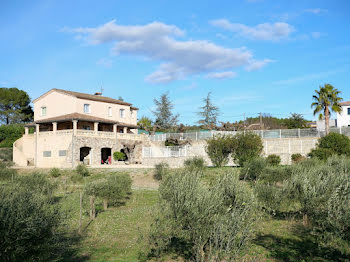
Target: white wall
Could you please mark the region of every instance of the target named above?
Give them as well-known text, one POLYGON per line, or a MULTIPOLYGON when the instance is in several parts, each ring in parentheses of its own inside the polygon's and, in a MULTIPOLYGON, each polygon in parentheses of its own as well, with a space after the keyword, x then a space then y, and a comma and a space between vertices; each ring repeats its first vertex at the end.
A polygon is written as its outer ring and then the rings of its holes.
POLYGON ((343 106, 342 109, 343 109, 341 113, 337 113, 337 126, 340 127, 346 126, 350 126, 350 115, 348 115, 348 108, 350 108, 350 106, 343 106))

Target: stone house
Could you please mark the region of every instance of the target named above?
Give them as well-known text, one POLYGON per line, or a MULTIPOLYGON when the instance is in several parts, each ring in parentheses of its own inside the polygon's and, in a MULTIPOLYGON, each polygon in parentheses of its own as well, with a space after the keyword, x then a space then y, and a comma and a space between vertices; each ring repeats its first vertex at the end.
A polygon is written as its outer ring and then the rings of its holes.
POLYGON ((137 118, 137 108, 126 102, 103 96, 97 92, 93 95, 58 89, 52 89, 33 101, 34 107, 34 122, 25 125, 25 134, 13 144, 13 161, 18 166, 55 167, 74 167, 80 163, 84 163, 95 167, 107 164, 115 165, 121 163, 113 160, 113 153, 117 151, 126 153, 129 163, 142 163, 142 145, 146 135, 138 135, 137 118), (29 133, 29 128, 34 128, 34 133, 29 133))

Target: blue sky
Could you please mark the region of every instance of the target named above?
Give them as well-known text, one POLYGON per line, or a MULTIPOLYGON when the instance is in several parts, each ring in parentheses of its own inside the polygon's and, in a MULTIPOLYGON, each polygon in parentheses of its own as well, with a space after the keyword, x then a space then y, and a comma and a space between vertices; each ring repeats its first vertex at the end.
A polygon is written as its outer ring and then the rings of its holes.
POLYGON ((103 87, 104 95, 116 98, 120 96, 140 108, 139 115, 152 116, 153 98, 158 97, 164 92, 168 92, 183 123, 192 124, 198 120, 196 113, 207 93, 211 91, 214 102, 221 110, 220 121, 235 121, 243 118, 244 113, 248 116, 257 116, 259 112, 268 113, 280 117, 286 117, 292 112, 303 113, 307 119, 314 119, 310 107, 312 94, 319 85, 330 83, 342 91, 343 100, 350 100, 350 1, 345 0, 321 1, 246 0, 210 1, 151 1, 86 1, 29 1, 1 0, 0 5, 0 36, 0 86, 20 88, 28 92, 33 100, 53 87, 89 93, 94 93, 103 87))

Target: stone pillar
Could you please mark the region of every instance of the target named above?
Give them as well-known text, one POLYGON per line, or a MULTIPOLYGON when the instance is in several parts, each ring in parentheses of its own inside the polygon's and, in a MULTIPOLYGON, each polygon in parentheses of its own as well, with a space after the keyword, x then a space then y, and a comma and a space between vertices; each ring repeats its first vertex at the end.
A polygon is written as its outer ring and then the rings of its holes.
POLYGON ((73 134, 76 135, 77 133, 77 126, 78 120, 73 120, 73 134))
POLYGON ((123 129, 123 133, 126 134, 127 132, 127 127, 124 127, 123 129))
POLYGON ((29 133, 29 128, 27 127, 25 127, 25 135, 28 135, 29 133))
POLYGON ((94 132, 97 133, 98 131, 98 127, 99 123, 98 122, 94 122, 94 132))
POLYGON ((38 135, 40 130, 40 125, 38 124, 36 124, 36 135, 38 135))
POLYGON ((52 125, 53 123, 53 133, 56 133, 57 129, 57 122, 53 122, 52 125))
POLYGON ((116 134, 117 132, 117 124, 114 124, 113 127, 113 133, 116 134))

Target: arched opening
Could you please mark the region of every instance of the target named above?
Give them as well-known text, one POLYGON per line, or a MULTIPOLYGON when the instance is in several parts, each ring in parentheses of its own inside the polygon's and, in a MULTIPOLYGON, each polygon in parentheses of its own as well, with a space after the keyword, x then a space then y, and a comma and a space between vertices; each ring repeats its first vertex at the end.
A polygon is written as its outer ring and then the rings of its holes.
POLYGON ((130 150, 129 149, 125 147, 126 148, 123 148, 119 151, 123 153, 124 153, 126 158, 125 159, 124 161, 127 161, 129 158, 129 152, 130 150))
POLYGON ((102 148, 101 151, 101 164, 111 164, 111 148, 102 148))
POLYGON ((91 163, 91 148, 89 147, 81 147, 80 150, 80 161, 87 165, 90 165, 91 163))

